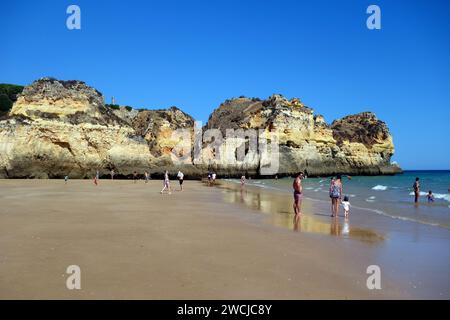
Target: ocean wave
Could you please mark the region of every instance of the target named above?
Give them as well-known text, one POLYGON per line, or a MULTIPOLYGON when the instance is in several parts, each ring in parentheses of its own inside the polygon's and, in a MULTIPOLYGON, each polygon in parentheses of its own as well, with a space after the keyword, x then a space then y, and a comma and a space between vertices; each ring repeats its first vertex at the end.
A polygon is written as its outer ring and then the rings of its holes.
MULTIPOLYGON (((433 193, 435 199, 440 199, 444 200, 448 202, 450 202, 450 194, 447 194, 433 193)), ((426 196, 429 194, 426 192, 421 191, 419 194, 421 195, 419 196, 426 196)), ((410 192, 409 195, 412 196, 414 195, 414 192, 410 192)))
MULTIPOLYGON (((378 215, 397 220, 400 220, 409 222, 422 224, 431 226, 435 227, 439 227, 447 229, 450 229, 449 227, 441 224, 437 222, 426 221, 424 220, 411 217, 402 216, 390 214, 382 210, 358 206, 356 205, 352 205, 352 208, 377 214, 378 215)), ((307 199, 314 202, 318 202, 323 204, 327 204, 330 202, 324 200, 311 198, 309 197, 304 197, 307 199)), ((367 201, 370 202, 375 201, 376 196, 372 196, 366 199, 367 200, 373 200, 371 201, 367 201)), ((450 204, 449 207, 450 209, 450 204)))
POLYGON ((373 190, 383 191, 387 189, 389 187, 382 185, 377 185, 371 188, 373 190))
POLYGON ((446 227, 439 224, 440 223, 431 222, 413 218, 402 216, 397 216, 389 214, 381 210, 374 209, 370 211, 372 211, 380 215, 388 217, 393 219, 397 219, 399 220, 413 222, 428 225, 438 227, 442 227, 446 228, 446 227))

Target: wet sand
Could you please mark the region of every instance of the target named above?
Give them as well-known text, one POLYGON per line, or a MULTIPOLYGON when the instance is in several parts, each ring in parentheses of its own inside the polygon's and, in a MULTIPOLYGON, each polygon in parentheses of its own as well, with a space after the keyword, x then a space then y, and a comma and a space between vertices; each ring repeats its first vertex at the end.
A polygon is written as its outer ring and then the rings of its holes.
POLYGON ((354 236, 342 237, 342 228, 315 216, 316 206, 310 201, 304 202, 304 216, 297 232, 293 232, 292 216, 289 212, 290 198, 270 193, 273 200, 267 202, 265 196, 249 189, 242 197, 236 190, 207 187, 197 181, 185 181, 185 191, 164 195, 158 194, 162 186, 161 181, 140 182, 101 180, 98 187, 88 180, 73 180, 66 185, 61 180, 0 180, 0 299, 305 299, 364 299, 428 297, 428 293, 412 291, 395 272, 382 273, 382 290, 367 290, 367 265, 383 263, 379 248, 386 245, 385 234, 364 226, 355 228, 354 236), (81 290, 67 290, 65 269, 70 265, 78 265, 81 269, 81 290), (283 204, 286 209, 280 210, 270 209, 270 203, 283 204))
POLYGON ((365 255, 371 257, 372 263, 380 266, 384 278, 395 282, 395 287, 415 298, 450 299, 450 293, 450 249, 450 229, 443 227, 430 225, 374 214, 367 210, 351 207, 349 220, 344 219, 342 207, 338 219, 330 218, 330 200, 325 197, 321 200, 308 197, 308 190, 306 190, 302 207, 303 215, 298 225, 294 225, 291 195, 286 192, 275 189, 268 189, 248 184, 242 192, 239 184, 225 181, 218 187, 223 190, 225 201, 252 209, 261 216, 260 219, 266 223, 288 230, 292 230, 311 235, 318 235, 332 237, 354 249, 354 242, 364 243, 365 249, 365 255))

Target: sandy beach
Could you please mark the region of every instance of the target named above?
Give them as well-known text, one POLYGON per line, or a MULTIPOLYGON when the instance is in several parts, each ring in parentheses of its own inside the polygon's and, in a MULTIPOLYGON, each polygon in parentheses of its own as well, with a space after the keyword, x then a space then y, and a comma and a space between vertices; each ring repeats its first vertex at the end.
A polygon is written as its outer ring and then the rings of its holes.
MULTIPOLYGON (((0 299, 323 299, 343 299, 448 298, 448 251, 436 252, 440 247, 433 246, 433 236, 420 239, 414 258, 419 266, 410 272, 418 275, 423 270, 429 276, 420 279, 424 285, 415 288, 408 276, 402 278, 395 265, 397 249, 409 256, 408 247, 398 247, 397 242, 389 244, 385 222, 372 223, 370 228, 361 221, 354 224, 349 237, 341 237, 342 226, 331 223, 328 216, 317 214, 319 209, 312 201, 304 200, 304 214, 298 232, 293 232, 290 195, 259 191, 252 187, 242 194, 230 184, 223 184, 219 187, 208 187, 198 181, 185 181, 185 191, 160 195, 161 181, 142 182, 101 180, 97 188, 90 180, 70 180, 67 185, 61 180, 0 180, 0 299), (382 290, 369 290, 366 285, 366 267, 373 264, 387 265, 390 269, 382 272, 382 290), (77 264, 81 269, 81 290, 67 290, 66 285, 66 267, 77 264), (441 260, 422 262, 420 246, 426 252, 443 255, 441 260), (427 288, 427 281, 441 283, 441 287, 427 288)), ((448 230, 436 235, 444 245, 448 245, 448 230)), ((390 228, 397 228, 395 224, 389 224, 390 228)))

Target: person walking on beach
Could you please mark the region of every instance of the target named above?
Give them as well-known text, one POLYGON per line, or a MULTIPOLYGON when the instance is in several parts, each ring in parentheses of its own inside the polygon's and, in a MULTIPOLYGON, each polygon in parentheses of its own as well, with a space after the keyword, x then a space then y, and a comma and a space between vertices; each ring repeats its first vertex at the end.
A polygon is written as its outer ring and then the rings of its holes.
POLYGON ((181 171, 178 171, 177 177, 179 181, 180 189, 180 191, 183 191, 183 187, 184 175, 181 171))
POLYGON ((110 170, 111 180, 115 179, 114 178, 115 173, 113 169, 110 170))
POLYGON ((420 186, 419 179, 417 176, 413 185, 414 195, 415 197, 414 202, 417 203, 418 203, 419 198, 420 194, 420 186))
POLYGON ((301 213, 302 193, 303 189, 301 181, 303 177, 303 173, 299 172, 294 180, 293 185, 294 192, 293 193, 294 198, 294 202, 293 206, 295 215, 294 219, 294 223, 295 225, 295 220, 299 219, 301 213))
POLYGON ((169 178, 169 174, 168 170, 166 170, 164 176, 164 181, 163 188, 160 193, 163 194, 164 191, 167 190, 168 190, 168 194, 171 194, 170 182, 169 178))
POLYGON ((98 186, 99 176, 99 170, 96 170, 96 174, 93 181, 96 186, 98 186))
POLYGON ((212 174, 212 183, 214 186, 216 178, 216 174, 214 171, 212 174))
POLYGON ((332 217, 337 217, 339 210, 339 204, 342 198, 343 188, 340 174, 338 174, 335 179, 332 183, 330 187, 330 196, 332 200, 332 217))
POLYGON ((146 170, 144 173, 145 181, 145 183, 148 183, 149 179, 149 174, 146 170))
POLYGON ((208 172, 207 178, 208 180, 208 186, 212 185, 211 184, 212 174, 209 170, 208 172))
POLYGON ((245 175, 242 175, 240 180, 241 186, 241 190, 243 189, 245 185, 246 179, 245 175))
POLYGON ((349 214, 349 210, 351 205, 349 201, 349 197, 347 196, 345 196, 343 201, 342 202, 342 207, 343 205, 345 219, 348 219, 349 214))
POLYGON ((65 184, 67 184, 69 177, 67 174, 64 179, 65 180, 65 184))

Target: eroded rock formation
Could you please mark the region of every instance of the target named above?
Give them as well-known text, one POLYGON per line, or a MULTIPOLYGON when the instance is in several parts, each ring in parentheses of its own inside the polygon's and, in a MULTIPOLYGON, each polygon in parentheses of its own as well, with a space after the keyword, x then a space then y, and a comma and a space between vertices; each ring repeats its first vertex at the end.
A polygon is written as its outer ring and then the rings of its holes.
MULTIPOLYGON (((177 130, 181 129, 190 134, 194 133, 194 119, 176 107, 163 110, 139 110, 122 108, 114 110, 106 106, 102 94, 80 81, 62 81, 49 78, 43 78, 26 87, 18 97, 6 119, 0 120, 0 178, 54 178, 68 175, 73 178, 91 178, 97 169, 104 176, 113 168, 118 175, 129 175, 134 171, 155 173, 167 169, 174 171, 182 168, 188 177, 199 177, 210 168, 223 175, 236 176, 246 173, 257 175, 264 160, 258 152, 246 151, 245 159, 230 164, 222 158, 215 158, 228 150, 225 143, 216 150, 209 145, 208 141, 200 142, 202 161, 193 163, 189 158, 182 163, 173 163, 174 147, 180 145, 191 152, 195 144, 195 136, 182 140, 173 134, 177 130)), ((336 173, 363 174, 391 174, 401 171, 398 167, 389 163, 394 150, 392 138, 385 123, 377 119, 374 114, 368 112, 345 117, 328 125, 322 116, 316 115, 298 99, 288 100, 278 94, 266 100, 242 98, 227 101, 213 112, 203 130, 218 128, 225 138, 227 129, 260 129, 277 132, 279 141, 279 161, 278 176, 287 175, 304 169, 311 175, 324 175, 336 173)), ((229 138, 235 142, 227 146, 239 147, 246 143, 246 139, 229 138)))

